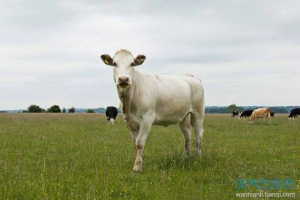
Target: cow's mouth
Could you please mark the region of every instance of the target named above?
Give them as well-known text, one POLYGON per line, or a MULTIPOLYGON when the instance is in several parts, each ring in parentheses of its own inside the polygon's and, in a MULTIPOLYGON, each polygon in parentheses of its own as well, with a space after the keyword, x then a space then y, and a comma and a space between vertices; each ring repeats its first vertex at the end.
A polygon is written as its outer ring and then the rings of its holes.
POLYGON ((124 89, 130 86, 129 85, 129 84, 120 83, 119 85, 118 83, 118 87, 124 89))

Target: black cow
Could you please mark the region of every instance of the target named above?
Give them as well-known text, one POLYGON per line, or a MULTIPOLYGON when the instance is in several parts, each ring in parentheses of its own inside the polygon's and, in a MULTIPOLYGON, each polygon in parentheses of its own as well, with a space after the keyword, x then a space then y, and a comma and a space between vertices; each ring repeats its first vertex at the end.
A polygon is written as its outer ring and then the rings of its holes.
POLYGON ((289 116, 288 117, 289 119, 293 118, 294 121, 295 117, 298 117, 299 114, 300 116, 300 108, 294 108, 296 109, 292 109, 289 116))
POLYGON ((240 118, 244 117, 245 118, 250 117, 252 114, 253 110, 246 110, 241 113, 240 118))
POLYGON ((239 111, 238 110, 234 110, 232 113, 232 117, 238 116, 239 115, 239 111))
POLYGON ((108 106, 110 107, 107 107, 106 112, 107 120, 112 124, 114 124, 114 120, 115 120, 118 114, 117 108, 112 106, 108 106))

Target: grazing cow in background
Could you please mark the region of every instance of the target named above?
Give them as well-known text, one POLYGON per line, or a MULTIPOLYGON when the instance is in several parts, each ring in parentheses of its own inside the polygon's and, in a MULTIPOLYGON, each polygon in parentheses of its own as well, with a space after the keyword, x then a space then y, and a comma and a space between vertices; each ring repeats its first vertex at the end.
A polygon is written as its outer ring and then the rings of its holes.
POLYGON ((249 122, 250 124, 254 123, 252 122, 259 118, 263 118, 265 123, 266 121, 266 119, 269 118, 269 124, 270 122, 270 109, 268 108, 260 108, 256 109, 252 112, 249 122))
POLYGON ((271 110, 270 111, 270 116, 273 117, 275 116, 275 111, 271 110))
POLYGON ((107 107, 106 112, 107 120, 112 124, 114 124, 114 120, 115 120, 118 114, 117 108, 112 106, 108 106, 110 107, 107 107))
POLYGON ((194 127, 196 138, 196 151, 197 155, 201 155, 201 144, 204 130, 203 126, 205 110, 204 101, 204 90, 201 80, 189 75, 180 75, 176 76, 166 75, 159 75, 138 69, 137 66, 143 64, 146 58, 144 55, 138 55, 135 59, 130 51, 122 49, 117 52, 112 59, 108 54, 100 56, 104 63, 113 67, 114 80, 116 84, 119 97, 122 104, 122 109, 127 126, 131 134, 134 145, 136 149, 136 157, 133 170, 135 172, 142 171, 142 163, 143 165, 142 155, 147 137, 150 131, 152 125, 156 125, 167 126, 173 124, 178 124, 185 138, 186 155, 190 155, 191 139, 191 122, 194 127))
POLYGON ((232 117, 238 116, 239 115, 239 111, 238 110, 234 110, 232 113, 232 117))
POLYGON ((240 118, 244 117, 245 118, 250 117, 253 111, 254 110, 244 110, 246 111, 242 111, 242 114, 241 112, 240 118))
POLYGON ((292 109, 289 116, 288 117, 289 119, 293 118, 294 121, 295 117, 298 117, 299 114, 300 116, 300 108, 295 108, 293 109, 292 109))

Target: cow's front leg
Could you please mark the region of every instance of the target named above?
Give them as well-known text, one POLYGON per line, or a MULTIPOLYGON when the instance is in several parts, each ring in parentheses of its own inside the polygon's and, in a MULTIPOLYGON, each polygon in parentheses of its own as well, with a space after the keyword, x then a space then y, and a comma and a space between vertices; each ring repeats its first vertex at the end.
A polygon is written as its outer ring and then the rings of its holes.
POLYGON ((135 147, 136 140, 139 133, 139 130, 135 130, 137 131, 130 131, 131 134, 134 147, 135 147))
POLYGON ((135 142, 136 152, 136 157, 133 170, 134 172, 138 172, 142 171, 142 167, 143 163, 142 155, 147 137, 150 130, 153 122, 153 118, 151 117, 144 117, 140 124, 140 127, 138 135, 135 142))

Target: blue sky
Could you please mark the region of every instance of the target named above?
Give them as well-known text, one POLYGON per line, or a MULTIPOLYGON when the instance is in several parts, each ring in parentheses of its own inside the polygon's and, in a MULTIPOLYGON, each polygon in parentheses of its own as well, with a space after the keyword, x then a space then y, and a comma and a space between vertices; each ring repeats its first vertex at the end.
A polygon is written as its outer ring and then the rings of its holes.
POLYGON ((134 55, 143 54, 147 56, 145 63, 139 68, 160 74, 177 74, 188 73, 193 74, 204 82, 206 105, 228 105, 234 103, 241 105, 300 105, 300 82, 299 78, 300 70, 300 2, 292 0, 284 1, 280 0, 190 1, 119 1, 60 1, 56 0, 50 1, 28 0, 26 1, 0 1, 0 110, 26 108, 31 104, 37 104, 45 108, 55 104, 65 107, 104 107, 110 105, 119 106, 119 101, 113 79, 112 69, 101 62, 99 55, 106 53, 112 55, 121 48, 129 49, 134 55))

